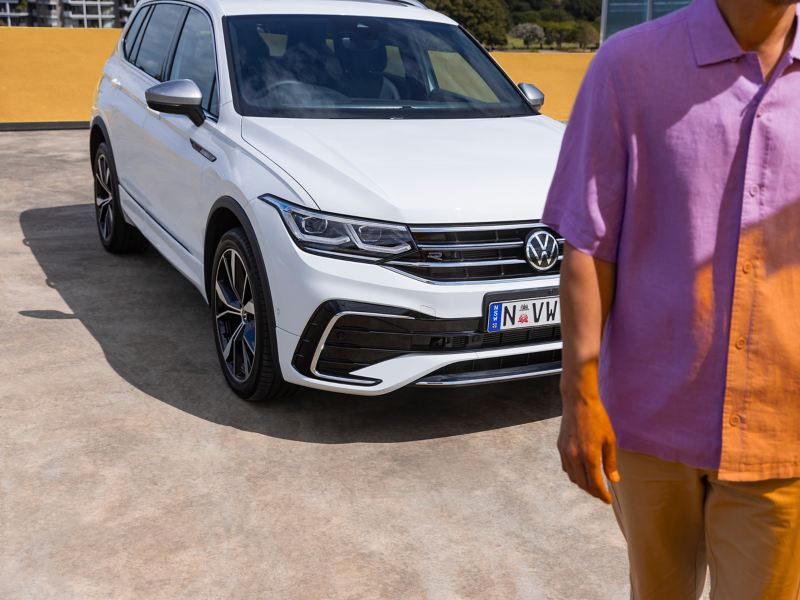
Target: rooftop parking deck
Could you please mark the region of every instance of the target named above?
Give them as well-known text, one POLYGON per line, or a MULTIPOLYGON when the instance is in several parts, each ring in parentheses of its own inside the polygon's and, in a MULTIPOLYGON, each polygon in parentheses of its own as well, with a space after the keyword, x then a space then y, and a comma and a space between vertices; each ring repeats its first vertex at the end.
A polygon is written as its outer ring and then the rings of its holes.
POLYGON ((412 389, 376 399, 304 392, 275 404, 256 407, 236 399, 224 383, 213 351, 209 311, 196 290, 152 250, 140 256, 111 256, 101 249, 94 222, 87 131, 0 133, 0 254, 4 259, 0 272, 0 539, 0 598, 110 598, 424 599, 618 600, 628 596, 624 544, 610 509, 580 492, 562 474, 555 446, 560 410, 556 378, 449 391, 412 389))

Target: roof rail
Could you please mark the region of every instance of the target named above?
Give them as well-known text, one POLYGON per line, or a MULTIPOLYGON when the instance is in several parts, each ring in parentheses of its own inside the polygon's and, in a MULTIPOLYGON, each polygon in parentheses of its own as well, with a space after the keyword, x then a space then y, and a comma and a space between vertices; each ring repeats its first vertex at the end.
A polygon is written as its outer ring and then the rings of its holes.
POLYGON ((391 1, 403 4, 414 6, 419 8, 428 9, 428 7, 420 0, 389 0, 391 1))
POLYGON ((358 1, 371 2, 375 2, 391 4, 391 3, 400 4, 408 6, 412 6, 425 9, 429 8, 420 0, 360 0, 358 1))
POLYGON ((411 6, 424 9, 429 10, 429 7, 420 0, 355 0, 353 1, 372 3, 399 4, 407 6, 411 6))

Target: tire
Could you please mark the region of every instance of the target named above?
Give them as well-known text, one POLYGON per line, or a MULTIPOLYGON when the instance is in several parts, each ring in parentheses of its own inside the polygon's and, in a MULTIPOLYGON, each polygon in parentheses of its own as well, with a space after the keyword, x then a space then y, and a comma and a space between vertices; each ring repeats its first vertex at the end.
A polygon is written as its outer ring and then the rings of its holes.
POLYGON ((98 147, 92 160, 96 220, 101 243, 108 252, 118 254, 139 252, 147 247, 147 241, 137 229, 126 222, 123 215, 119 198, 119 185, 115 166, 109 146, 106 142, 101 142, 98 147))
POLYGON ((260 278, 257 260, 250 243, 243 229, 237 227, 226 232, 219 241, 214 258, 209 301, 217 355, 224 375, 231 389, 240 397, 252 403, 278 399, 293 391, 296 386, 286 383, 281 374, 274 343, 271 300, 260 278))

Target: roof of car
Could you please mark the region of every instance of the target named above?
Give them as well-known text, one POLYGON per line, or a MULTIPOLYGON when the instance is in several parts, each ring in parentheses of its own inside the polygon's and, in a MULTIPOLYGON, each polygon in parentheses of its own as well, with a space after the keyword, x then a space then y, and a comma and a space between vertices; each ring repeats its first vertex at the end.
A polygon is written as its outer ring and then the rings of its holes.
POLYGON ((297 14, 375 16, 380 17, 401 18, 449 23, 454 23, 451 19, 435 11, 429 9, 418 0, 190 0, 190 1, 207 7, 221 16, 271 14, 297 14))

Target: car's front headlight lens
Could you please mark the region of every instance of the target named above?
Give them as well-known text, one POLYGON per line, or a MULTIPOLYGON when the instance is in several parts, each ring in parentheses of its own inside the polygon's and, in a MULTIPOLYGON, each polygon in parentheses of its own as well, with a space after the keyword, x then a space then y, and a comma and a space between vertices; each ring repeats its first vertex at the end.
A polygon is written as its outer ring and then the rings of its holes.
POLYGON ((294 240, 301 248, 313 252, 340 255, 344 258, 360 258, 372 261, 404 253, 412 249, 412 238, 408 228, 403 225, 368 221, 324 213, 295 205, 270 195, 264 195, 259 198, 277 209, 294 240))

